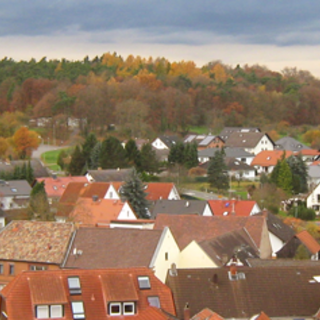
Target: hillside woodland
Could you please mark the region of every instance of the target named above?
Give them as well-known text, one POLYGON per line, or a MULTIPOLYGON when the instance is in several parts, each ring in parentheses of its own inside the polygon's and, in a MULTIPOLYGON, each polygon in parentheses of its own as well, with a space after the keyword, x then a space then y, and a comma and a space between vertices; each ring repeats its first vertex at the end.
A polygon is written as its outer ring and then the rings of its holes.
MULTIPOLYGON (((281 72, 275 72, 259 65, 230 67, 218 61, 211 62, 199 69, 193 61, 169 62, 166 58, 146 59, 130 55, 126 59, 115 53, 106 53, 91 60, 87 56, 83 61, 51 60, 46 59, 15 62, 7 57, 0 61, 0 111, 2 115, 7 112, 19 112, 20 118, 34 119, 44 117, 53 117, 56 128, 57 139, 64 139, 65 132, 59 126, 67 123, 66 117, 80 118, 80 130, 102 134, 114 123, 124 136, 149 138, 163 132, 178 132, 185 135, 192 127, 205 126, 212 134, 217 133, 225 126, 256 126, 266 130, 273 128, 279 133, 293 126, 316 126, 320 121, 320 80, 315 78, 307 71, 300 71, 294 68, 286 68, 281 72)), ((0 130, 3 137, 12 136, 12 132, 5 132, 5 124, 0 124, 0 130)))

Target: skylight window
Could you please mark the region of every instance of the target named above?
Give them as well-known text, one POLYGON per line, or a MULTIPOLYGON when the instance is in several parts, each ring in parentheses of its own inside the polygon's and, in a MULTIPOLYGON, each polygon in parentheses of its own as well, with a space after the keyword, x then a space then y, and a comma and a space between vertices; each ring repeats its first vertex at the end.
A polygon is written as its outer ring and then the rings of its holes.
POLYGON ((17 192, 17 189, 15 188, 11 188, 11 191, 15 193, 17 192))
POLYGON ((81 287, 79 277, 68 277, 68 283, 69 291, 71 295, 81 294, 81 287))
POLYGON ((71 304, 73 316, 73 319, 85 319, 84 306, 82 301, 72 301, 71 304))
POLYGON ((148 296, 148 301, 149 305, 157 308, 160 308, 160 301, 158 296, 150 296, 149 298, 148 296))
POLYGON ((139 276, 138 278, 139 288, 142 289, 149 289, 151 288, 150 281, 148 276, 139 276))

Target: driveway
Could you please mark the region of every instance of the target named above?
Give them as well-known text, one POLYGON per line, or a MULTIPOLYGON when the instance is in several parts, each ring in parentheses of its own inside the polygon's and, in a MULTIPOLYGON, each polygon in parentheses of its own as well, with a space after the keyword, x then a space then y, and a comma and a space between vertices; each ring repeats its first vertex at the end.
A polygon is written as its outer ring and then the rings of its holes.
POLYGON ((65 146, 59 147, 61 146, 47 145, 41 144, 38 148, 38 149, 33 151, 32 156, 32 158, 37 159, 41 159, 41 154, 46 152, 49 151, 61 149, 67 148, 65 146))

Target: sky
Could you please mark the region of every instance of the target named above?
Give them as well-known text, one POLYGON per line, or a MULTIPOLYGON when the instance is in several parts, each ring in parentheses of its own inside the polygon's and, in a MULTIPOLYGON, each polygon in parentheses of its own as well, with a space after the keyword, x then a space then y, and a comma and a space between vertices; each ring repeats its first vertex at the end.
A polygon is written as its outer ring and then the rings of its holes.
POLYGON ((148 58, 164 57, 170 61, 194 61, 199 68, 212 61, 218 60, 230 66, 259 64, 275 71, 280 71, 287 67, 310 71, 315 76, 320 78, 320 0, 271 0, 267 1, 249 0, 121 0, 1 0, 0 5, 0 59, 7 57, 17 61, 43 58, 54 59, 82 60, 87 55, 90 59, 108 52, 115 52, 125 58, 130 54, 148 58))

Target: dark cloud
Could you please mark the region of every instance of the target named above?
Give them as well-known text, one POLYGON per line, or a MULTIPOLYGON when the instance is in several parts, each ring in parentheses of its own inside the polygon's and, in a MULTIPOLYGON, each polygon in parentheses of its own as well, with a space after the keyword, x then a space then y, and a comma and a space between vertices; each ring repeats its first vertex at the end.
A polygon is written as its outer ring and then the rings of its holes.
POLYGON ((52 0, 48 1, 36 0, 28 2, 24 0, 8 0, 0 2, 0 36, 23 35, 29 36, 84 32, 93 33, 135 29, 146 35, 146 41, 159 41, 159 43, 176 43, 197 44, 210 41, 210 37, 203 37, 196 39, 186 36, 187 33, 209 34, 229 38, 230 40, 244 43, 286 45, 301 44, 320 44, 320 25, 318 15, 320 11, 320 2, 313 0, 306 1, 284 0, 257 1, 249 0, 244 1, 236 0, 221 1, 215 0, 156 0, 90 0, 52 0))

